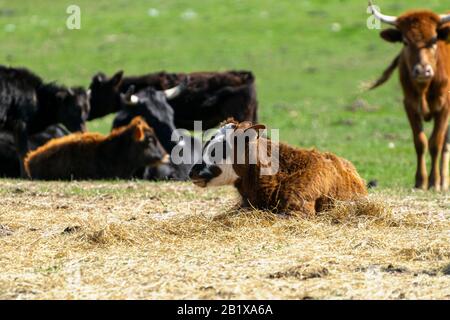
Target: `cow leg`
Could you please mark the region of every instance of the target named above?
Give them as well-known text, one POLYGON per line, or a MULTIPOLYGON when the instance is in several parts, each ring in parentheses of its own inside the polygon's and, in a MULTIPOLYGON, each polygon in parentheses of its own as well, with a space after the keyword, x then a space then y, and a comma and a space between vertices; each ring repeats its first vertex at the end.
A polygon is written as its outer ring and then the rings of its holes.
POLYGON ((310 202, 305 202, 303 206, 301 211, 304 216, 307 217, 314 217, 316 214, 315 205, 315 201, 308 201, 310 202))
POLYGON ((441 185, 442 191, 447 191, 449 190, 450 180, 449 172, 450 158, 450 128, 447 128, 446 140, 444 144, 441 160, 441 185))
POLYGON ((20 166, 20 174, 22 178, 26 178, 27 177, 24 166, 24 162, 23 161, 29 150, 28 141, 28 137, 26 124, 22 121, 19 121, 15 123, 14 130, 14 136, 16 148, 19 160, 20 166))
POLYGON ((423 130, 422 121, 420 116, 416 110, 416 103, 412 102, 412 103, 405 101, 405 107, 410 124, 413 134, 415 149, 417 157, 417 165, 415 179, 415 188, 417 188, 425 190, 428 185, 428 180, 426 164, 426 154, 428 146, 427 138, 423 130))
POLYGON ((448 126, 448 111, 444 109, 435 116, 435 121, 433 131, 429 141, 429 145, 432 163, 431 167, 429 183, 429 189, 433 188, 438 192, 441 188, 441 169, 440 171, 439 161, 443 152, 448 126))

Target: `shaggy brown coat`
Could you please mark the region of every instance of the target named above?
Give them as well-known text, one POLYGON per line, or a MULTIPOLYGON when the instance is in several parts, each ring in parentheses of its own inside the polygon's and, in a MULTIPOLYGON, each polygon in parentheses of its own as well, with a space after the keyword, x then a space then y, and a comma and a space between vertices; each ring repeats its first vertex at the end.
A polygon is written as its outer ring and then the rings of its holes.
MULTIPOLYGON (((367 192, 365 181, 361 178, 352 163, 331 153, 297 148, 281 143, 276 143, 266 138, 254 135, 245 145, 246 151, 239 156, 236 145, 240 134, 247 135, 247 131, 251 129, 257 131, 266 127, 262 125, 252 125, 248 122, 239 123, 228 121, 236 125, 233 137, 232 149, 234 157, 233 164, 229 164, 237 176, 234 185, 242 197, 244 207, 253 207, 257 209, 268 210, 279 213, 299 212, 309 216, 329 208, 337 200, 342 201, 353 200, 366 196, 367 192), (270 166, 279 170, 274 170, 271 175, 262 175, 262 170, 270 166), (250 154, 256 155, 256 159, 249 161, 250 154), (272 161, 277 161, 278 166, 273 166, 272 161), (250 152, 251 148, 255 148, 255 152, 250 152), (246 158, 240 158, 244 154, 246 158), (261 147, 264 151, 260 152, 261 147)), ((208 184, 204 177, 205 172, 215 172, 218 178, 226 168, 212 164, 201 163, 193 167, 190 176, 194 183, 205 188, 208 184)))
POLYGON ((154 165, 160 162, 167 155, 157 139, 153 131, 142 118, 136 117, 128 126, 116 129, 108 136, 95 133, 78 133, 52 140, 36 150, 29 153, 25 159, 25 168, 28 175, 31 179, 52 180, 97 179, 119 178, 127 179, 132 177, 134 171, 147 165, 154 165))
MULTIPOLYGON (((249 205, 259 208, 280 211, 299 211, 311 216, 316 212, 321 211, 332 205, 335 200, 351 200, 368 194, 364 180, 360 177, 355 168, 350 162, 331 153, 324 153, 314 150, 299 149, 280 143, 279 148, 279 171, 274 175, 260 175, 261 167, 258 162, 254 165, 234 165, 234 169, 239 178, 235 185, 244 201, 244 205, 249 205)), ((272 141, 266 139, 270 146, 272 141)), ((263 138, 258 138, 257 143, 263 138)), ((269 146, 269 150, 273 147, 269 146)))

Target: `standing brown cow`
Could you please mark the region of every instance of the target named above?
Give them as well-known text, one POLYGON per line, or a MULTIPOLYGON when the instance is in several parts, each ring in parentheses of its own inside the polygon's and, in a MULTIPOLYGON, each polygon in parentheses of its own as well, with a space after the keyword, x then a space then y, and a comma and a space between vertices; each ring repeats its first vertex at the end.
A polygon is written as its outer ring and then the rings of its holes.
POLYGON ((398 17, 383 15, 369 0, 369 6, 373 15, 381 21, 395 27, 381 31, 381 37, 388 42, 402 42, 404 45, 400 53, 378 81, 371 88, 375 88, 385 82, 396 68, 399 67, 400 79, 404 94, 404 105, 412 129, 417 157, 417 168, 415 182, 415 187, 423 189, 430 188, 437 190, 449 190, 449 180, 450 138, 448 130, 448 125, 450 109, 450 84, 449 80, 450 72, 450 14, 439 15, 427 10, 410 11, 398 17), (423 120, 429 121, 434 118, 434 127, 431 137, 428 141, 423 129, 423 120), (428 147, 431 155, 432 163, 429 179, 426 168, 426 154, 428 147))

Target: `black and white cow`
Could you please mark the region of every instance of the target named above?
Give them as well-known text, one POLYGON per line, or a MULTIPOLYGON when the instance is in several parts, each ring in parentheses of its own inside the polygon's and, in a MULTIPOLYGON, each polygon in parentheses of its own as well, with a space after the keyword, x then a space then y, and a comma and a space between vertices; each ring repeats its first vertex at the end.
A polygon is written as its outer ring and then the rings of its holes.
POLYGON ((192 166, 201 156, 201 142, 197 139, 193 137, 185 130, 177 130, 174 124, 174 112, 167 100, 180 94, 182 90, 182 85, 165 91, 160 91, 150 88, 146 88, 132 95, 133 88, 126 94, 122 96, 122 108, 117 114, 113 122, 113 129, 127 125, 134 117, 139 116, 143 117, 146 121, 154 130, 161 144, 169 155, 171 153, 171 162, 168 164, 162 164, 156 167, 147 167, 143 173, 143 178, 151 180, 176 180, 180 181, 188 179, 188 174, 192 166))

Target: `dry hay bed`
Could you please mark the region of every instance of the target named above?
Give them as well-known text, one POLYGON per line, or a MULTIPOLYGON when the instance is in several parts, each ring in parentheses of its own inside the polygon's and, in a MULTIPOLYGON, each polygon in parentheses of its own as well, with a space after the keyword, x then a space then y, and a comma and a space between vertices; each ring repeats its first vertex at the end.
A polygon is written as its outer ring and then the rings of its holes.
POLYGON ((2 205, 0 211, 0 299, 209 299, 222 298, 289 299, 364 298, 377 299, 450 298, 450 196, 421 192, 384 190, 372 193, 366 202, 339 205, 335 210, 312 219, 276 217, 264 212, 235 210, 237 196, 232 188, 200 189, 188 183, 110 182, 38 183, 4 180, 0 192, 2 205))

